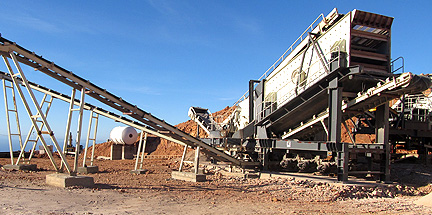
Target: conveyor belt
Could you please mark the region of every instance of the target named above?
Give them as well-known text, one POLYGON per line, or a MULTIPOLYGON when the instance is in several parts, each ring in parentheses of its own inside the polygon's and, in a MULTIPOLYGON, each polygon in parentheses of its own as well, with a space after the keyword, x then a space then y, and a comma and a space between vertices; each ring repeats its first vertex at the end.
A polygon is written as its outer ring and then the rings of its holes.
MULTIPOLYGON (((11 58, 11 55, 15 55, 18 61, 44 73, 76 89, 80 90, 84 88, 88 95, 105 104, 121 112, 146 125, 147 125, 147 129, 153 130, 164 135, 166 139, 177 140, 173 142, 181 142, 189 146, 194 147, 200 146, 202 151, 208 155, 218 160, 231 163, 240 166, 248 166, 255 165, 248 162, 241 161, 229 155, 210 146, 198 139, 187 134, 173 126, 130 103, 116 96, 105 89, 101 88, 77 75, 34 53, 0 36, 0 54, 5 56, 11 58)), ((125 122, 128 121, 126 118, 118 116, 116 118, 122 118, 125 122)), ((106 115, 113 115, 113 113, 105 112, 106 115)), ((94 107, 97 111, 101 108, 94 107)), ((32 86, 37 86, 36 84, 32 86)))
MULTIPOLYGON (((431 80, 427 77, 414 75, 410 73, 404 73, 397 77, 389 78, 383 83, 380 83, 376 86, 369 89, 367 91, 360 94, 356 97, 345 103, 342 107, 343 116, 347 118, 351 117, 355 113, 363 112, 369 109, 376 107, 385 103, 404 94, 407 94, 421 92, 425 90, 431 86, 431 80)), ((328 109, 315 115, 308 120, 303 121, 300 125, 298 125, 283 135, 282 138, 298 138, 302 137, 306 134, 316 132, 316 128, 322 128, 322 126, 317 124, 329 117, 328 109)))

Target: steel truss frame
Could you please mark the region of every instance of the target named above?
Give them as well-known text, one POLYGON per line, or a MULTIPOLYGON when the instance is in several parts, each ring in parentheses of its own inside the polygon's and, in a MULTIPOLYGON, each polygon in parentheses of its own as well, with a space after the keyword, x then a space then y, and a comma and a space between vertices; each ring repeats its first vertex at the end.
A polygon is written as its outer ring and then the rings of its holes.
MULTIPOLYGON (((52 153, 49 149, 44 138, 43 138, 42 134, 49 134, 50 137, 56 150, 60 152, 61 150, 50 126, 49 125, 45 116, 37 102, 34 94, 30 87, 28 82, 15 55, 10 51, 10 57, 13 61, 16 67, 17 73, 15 73, 10 64, 8 58, 3 54, 2 57, 5 63, 11 77, 14 85, 17 90, 20 97, 24 105, 28 115, 36 131, 38 136, 56 171, 60 170, 54 160, 52 153), (22 83, 27 90, 28 93, 32 102, 36 108, 37 113, 35 116, 32 112, 23 91, 22 91, 21 87, 17 82, 17 76, 21 76, 22 83), (47 131, 42 131, 42 129, 37 125, 36 118, 40 118, 44 125, 47 131)), ((72 172, 70 167, 66 160, 64 153, 59 153, 61 158, 61 162, 65 165, 67 171, 70 173, 72 172)), ((25 147, 24 145, 20 153, 19 157, 20 159, 23 155, 25 147)))

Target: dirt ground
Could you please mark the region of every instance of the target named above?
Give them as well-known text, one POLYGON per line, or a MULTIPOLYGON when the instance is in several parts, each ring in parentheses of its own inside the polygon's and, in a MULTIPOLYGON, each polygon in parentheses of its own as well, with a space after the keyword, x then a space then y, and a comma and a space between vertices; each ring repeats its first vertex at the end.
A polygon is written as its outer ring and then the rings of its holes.
MULTIPOLYGON (((0 168, 0 214, 169 214, 313 214, 432 214, 432 208, 417 205, 413 202, 432 191, 432 168, 413 163, 397 163, 392 165, 392 184, 350 185, 325 181, 315 181, 297 177, 245 178, 240 174, 227 173, 226 166, 218 166, 203 162, 201 167, 206 175, 208 181, 195 183, 171 179, 171 171, 179 169, 179 157, 166 160, 144 160, 143 169, 149 170, 145 174, 135 175, 130 173, 135 164, 135 160, 95 160, 94 165, 99 166, 99 174, 88 174, 94 178, 95 184, 94 188, 82 188, 78 187, 60 188, 46 185, 45 176, 55 172, 53 166, 47 157, 32 158, 32 164, 37 164, 38 171, 11 171, 0 168)), ((157 137, 149 136, 145 153, 152 155, 180 155, 183 150, 182 146, 168 142, 157 137)), ((95 157, 110 157, 111 142, 96 144, 95 157)), ((197 132, 196 124, 190 120, 176 126, 181 130, 195 137, 197 132)), ((227 107, 215 114, 217 122, 225 119, 234 109, 227 107)), ((0 158, 0 166, 11 163, 9 158, 0 158)), ((186 157, 193 157, 194 152, 190 151, 186 157)), ((82 164, 82 155, 78 164, 82 164)), ((200 137, 206 136, 202 131, 200 137)), ((90 156, 90 149, 86 157, 90 156)), ((69 157, 69 164, 73 163, 69 157)), ((57 156, 57 165, 60 162, 57 156)))
MULTIPOLYGON (((207 174, 207 181, 194 183, 171 179, 170 172, 178 168, 178 160, 144 160, 143 168, 148 170, 147 174, 137 175, 130 174, 130 170, 134 168, 134 160, 96 160, 94 164, 99 167, 100 173, 89 175, 95 178, 95 188, 60 188, 45 185, 45 175, 54 173, 52 165, 47 158, 36 158, 31 161, 38 166, 38 171, 33 172, 15 171, 0 169, 0 214, 366 214, 432 214, 432 208, 416 205, 412 202, 431 191, 431 168, 417 169, 418 165, 412 166, 405 164, 401 167, 405 173, 393 176, 402 183, 387 186, 379 185, 371 187, 352 186, 295 179, 296 178, 246 179, 242 177, 224 176, 213 166, 204 167, 207 174), (422 179, 416 184, 407 185, 410 176, 422 179)), ((10 159, 1 158, 0 165, 9 164, 10 159)))

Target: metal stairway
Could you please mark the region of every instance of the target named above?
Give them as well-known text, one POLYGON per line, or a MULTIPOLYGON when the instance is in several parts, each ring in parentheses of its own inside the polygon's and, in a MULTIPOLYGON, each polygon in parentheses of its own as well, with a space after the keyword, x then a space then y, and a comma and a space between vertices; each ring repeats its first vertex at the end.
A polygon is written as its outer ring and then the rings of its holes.
MULTIPOLYGON (((256 163, 252 163, 239 160, 225 153, 210 146, 198 139, 187 134, 173 126, 130 103, 104 89, 99 87, 87 80, 77 75, 34 53, 0 36, 0 54, 13 60, 31 67, 75 89, 80 90, 84 89, 86 94, 106 105, 144 124, 142 128, 153 133, 163 137, 176 143, 187 145, 191 147, 200 147, 203 152, 217 160, 231 163, 242 167, 259 165, 256 163)), ((101 109, 97 107, 92 107, 96 110, 101 109)), ((51 91, 48 89, 41 89, 45 91, 51 91)))

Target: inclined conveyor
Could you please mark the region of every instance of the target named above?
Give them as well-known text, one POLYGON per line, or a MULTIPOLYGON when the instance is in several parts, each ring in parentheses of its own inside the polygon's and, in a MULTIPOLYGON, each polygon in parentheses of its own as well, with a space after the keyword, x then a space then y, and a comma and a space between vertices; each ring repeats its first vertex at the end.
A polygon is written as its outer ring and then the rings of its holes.
MULTIPOLYGON (((239 160, 229 155, 210 146, 198 139, 187 134, 173 126, 130 103, 106 90, 79 76, 32 52, 7 39, 0 37, 0 54, 5 57, 10 58, 35 69, 75 89, 80 90, 84 89, 87 95, 116 110, 144 124, 148 131, 157 131, 156 135, 160 136, 178 143, 180 142, 194 148, 199 146, 202 152, 217 160, 231 163, 238 166, 253 166, 257 164, 239 160)), ((105 111, 100 111, 113 116, 113 114, 105 111)), ((37 87, 36 83, 31 86, 37 87)), ((4 79, 8 77, 3 74, 4 79)), ((96 110, 101 109, 96 107, 96 110)), ((59 95, 59 93, 53 93, 59 95)))

